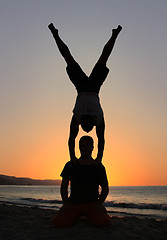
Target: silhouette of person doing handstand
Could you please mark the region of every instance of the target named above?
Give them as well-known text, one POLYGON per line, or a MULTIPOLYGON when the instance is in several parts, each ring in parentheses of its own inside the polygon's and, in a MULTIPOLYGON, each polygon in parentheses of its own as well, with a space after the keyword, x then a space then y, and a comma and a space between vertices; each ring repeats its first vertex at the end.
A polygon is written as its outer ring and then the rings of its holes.
POLYGON ((75 139, 78 134, 80 125, 85 132, 90 132, 96 125, 96 132, 98 140, 98 150, 97 157, 95 162, 100 163, 103 155, 105 139, 104 138, 105 124, 104 120, 103 111, 101 107, 99 97, 99 93, 101 86, 105 80, 108 74, 109 70, 106 66, 107 61, 111 53, 118 35, 122 29, 120 25, 115 29, 112 30, 112 35, 104 47, 101 55, 94 67, 89 77, 85 74, 79 65, 75 60, 71 54, 69 49, 65 43, 63 42, 53 24, 51 23, 48 27, 52 33, 61 54, 65 60, 67 64, 66 70, 69 77, 71 81, 74 85, 76 89, 78 94, 76 100, 75 106, 73 110, 73 115, 70 126, 70 133, 68 142, 70 155, 71 160, 75 162, 77 158, 76 159, 75 152, 75 139))

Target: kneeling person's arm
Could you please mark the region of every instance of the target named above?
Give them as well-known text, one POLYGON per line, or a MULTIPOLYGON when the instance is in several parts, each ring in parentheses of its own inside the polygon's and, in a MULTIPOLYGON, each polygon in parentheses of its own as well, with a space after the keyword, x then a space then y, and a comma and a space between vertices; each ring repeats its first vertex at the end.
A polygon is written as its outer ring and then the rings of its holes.
POLYGON ((99 202, 104 203, 104 202, 107 197, 109 192, 109 188, 108 185, 104 185, 106 186, 103 186, 99 197, 99 202))
POLYGON ((63 203, 64 204, 66 204, 68 201, 68 189, 69 181, 63 178, 62 181, 60 190, 63 203))

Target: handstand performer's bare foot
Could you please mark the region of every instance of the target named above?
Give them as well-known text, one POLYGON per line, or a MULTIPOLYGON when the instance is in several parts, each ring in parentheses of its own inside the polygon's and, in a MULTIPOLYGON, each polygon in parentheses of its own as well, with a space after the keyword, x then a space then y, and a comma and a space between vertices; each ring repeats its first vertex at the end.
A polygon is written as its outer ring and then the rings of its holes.
POLYGON ((117 28, 118 29, 113 29, 112 31, 114 35, 118 35, 122 29, 122 28, 119 24, 117 28))
POLYGON ((58 29, 55 29, 55 28, 53 24, 54 23, 50 23, 48 26, 48 27, 52 33, 58 33, 58 29))

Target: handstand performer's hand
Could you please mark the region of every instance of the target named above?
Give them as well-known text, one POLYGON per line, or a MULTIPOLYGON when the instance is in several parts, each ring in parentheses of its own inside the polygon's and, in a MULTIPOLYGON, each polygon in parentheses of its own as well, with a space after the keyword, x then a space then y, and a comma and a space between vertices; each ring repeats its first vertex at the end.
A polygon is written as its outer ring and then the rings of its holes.
POLYGON ((94 162, 94 165, 97 165, 101 163, 101 158, 99 158, 97 157, 94 162))
POLYGON ((78 162, 78 158, 76 157, 72 157, 71 160, 74 164, 77 164, 78 162))

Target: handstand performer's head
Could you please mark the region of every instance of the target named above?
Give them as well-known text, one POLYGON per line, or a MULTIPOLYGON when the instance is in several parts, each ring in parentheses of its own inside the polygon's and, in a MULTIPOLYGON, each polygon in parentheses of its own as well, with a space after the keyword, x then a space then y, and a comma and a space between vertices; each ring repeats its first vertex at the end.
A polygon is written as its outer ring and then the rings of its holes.
POLYGON ((87 115, 83 115, 81 118, 81 122, 80 123, 83 130, 88 133, 89 132, 92 130, 95 125, 95 122, 92 116, 87 115))

